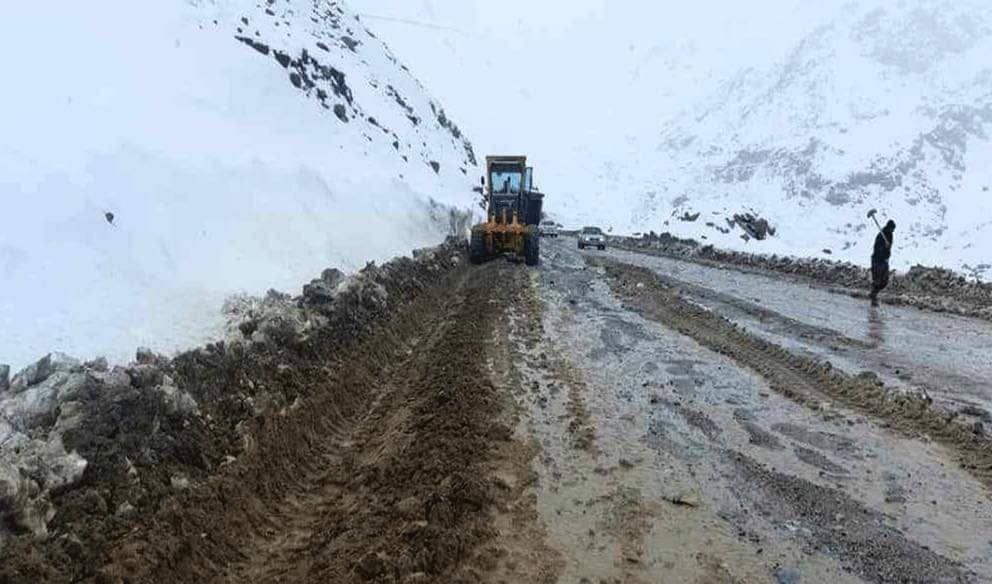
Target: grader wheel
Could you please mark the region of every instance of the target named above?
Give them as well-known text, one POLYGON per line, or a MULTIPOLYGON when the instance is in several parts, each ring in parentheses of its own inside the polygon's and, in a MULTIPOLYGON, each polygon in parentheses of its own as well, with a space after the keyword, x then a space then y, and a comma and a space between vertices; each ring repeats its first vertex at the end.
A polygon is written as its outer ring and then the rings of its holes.
POLYGON ((479 229, 473 229, 471 233, 469 252, 469 257, 472 264, 480 264, 486 261, 488 254, 486 247, 485 234, 483 230, 479 229))
POLYGON ((540 237, 537 231, 535 230, 525 236, 524 247, 524 254, 526 266, 537 266, 540 261, 540 237))

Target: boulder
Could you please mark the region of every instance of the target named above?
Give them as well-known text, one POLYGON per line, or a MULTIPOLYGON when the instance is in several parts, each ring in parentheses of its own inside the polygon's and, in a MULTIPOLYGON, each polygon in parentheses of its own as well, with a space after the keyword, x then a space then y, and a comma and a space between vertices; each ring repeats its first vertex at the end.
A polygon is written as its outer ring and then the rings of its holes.
POLYGON ((74 430, 81 427, 86 417, 86 411, 81 401, 67 401, 60 404, 58 417, 52 431, 58 435, 62 435, 66 432, 74 430))
POLYGON ((30 430, 44 424, 53 422, 61 402, 75 398, 87 385, 89 377, 86 373, 58 371, 48 376, 44 381, 0 401, 0 413, 18 429, 22 431, 30 430))
POLYGON ((47 355, 36 362, 29 365, 15 375, 9 384, 11 391, 15 393, 21 392, 44 381, 53 374, 57 372, 68 372, 81 368, 81 363, 77 360, 62 353, 55 352, 47 355))
POLYGON ((198 413, 198 405, 194 398, 188 393, 183 391, 174 385, 173 380, 167 376, 164 376, 162 384, 153 389, 162 396, 168 413, 175 415, 186 416, 198 413))
POLYGON ((140 365, 156 365, 161 366, 168 363, 168 359, 156 353, 149 348, 141 347, 136 350, 136 363, 140 365))
POLYGON ((87 461, 75 452, 67 452, 65 448, 60 435, 52 433, 47 441, 32 440, 32 448, 22 451, 19 461, 22 473, 37 481, 40 486, 46 491, 63 489, 76 483, 81 479, 87 466, 87 461))
MULTIPOLYGON (((264 297, 241 295, 232 296, 225 301, 223 312, 227 321, 226 328, 226 335, 229 342, 240 343, 247 341, 254 343, 262 343, 270 341, 279 342, 297 337, 321 323, 320 319, 302 308, 298 301, 289 295, 270 289, 264 297)), ((337 277, 326 271, 327 282, 323 279, 317 280, 324 289, 312 297, 321 297, 320 302, 328 302, 332 294, 327 288, 337 277)))
POLYGON ((427 247, 425 248, 420 248, 413 250, 412 255, 415 260, 422 261, 430 261, 435 259, 437 255, 437 249, 433 247, 427 247))
MULTIPOLYGON (((48 497, 52 490, 63 489, 78 482, 82 477, 87 465, 86 461, 75 452, 67 453, 59 435, 53 435, 46 441, 31 439, 14 431, 8 433, 8 443, 5 448, 0 448, 0 514, 3 519, 0 523, 0 535, 4 535, 2 525, 10 525, 15 529, 29 532, 38 537, 47 536, 47 524, 55 516, 55 510, 48 497)), ((0 422, 0 434, 4 433, 4 423, 0 422)))
POLYGON ((333 301, 337 293, 339 285, 345 280, 345 275, 339 270, 335 268, 330 268, 323 271, 320 278, 313 280, 303 288, 303 295, 304 301, 308 304, 325 304, 333 301))
POLYGON ((96 381, 104 386, 104 393, 113 394, 117 393, 121 390, 131 387, 132 379, 127 369, 120 367, 115 367, 111 370, 106 372, 95 372, 91 375, 96 381))
POLYGON ((5 364, 0 364, 0 394, 8 390, 10 386, 10 366, 5 364))
POLYGON ((95 359, 87 362, 84 365, 85 368, 96 372, 105 372, 109 370, 109 365, 108 360, 104 357, 99 357, 95 359))
POLYGON ((750 213, 734 214, 734 222, 739 226, 751 237, 758 240, 764 240, 770 235, 775 235, 775 230, 766 219, 754 215, 750 213))
POLYGON ((164 376, 163 371, 156 365, 146 363, 142 363, 128 369, 127 372, 131 379, 131 385, 137 388, 141 389, 153 387, 162 383, 164 376))

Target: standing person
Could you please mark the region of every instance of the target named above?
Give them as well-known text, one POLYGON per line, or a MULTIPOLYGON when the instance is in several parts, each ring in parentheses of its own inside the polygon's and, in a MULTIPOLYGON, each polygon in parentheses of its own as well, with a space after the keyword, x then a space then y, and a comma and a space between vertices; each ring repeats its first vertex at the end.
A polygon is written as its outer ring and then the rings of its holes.
POLYGON ((894 232, 896 225, 894 221, 889 220, 875 239, 873 254, 871 259, 872 289, 870 296, 872 306, 878 306, 878 295, 889 283, 889 262, 893 241, 894 232))

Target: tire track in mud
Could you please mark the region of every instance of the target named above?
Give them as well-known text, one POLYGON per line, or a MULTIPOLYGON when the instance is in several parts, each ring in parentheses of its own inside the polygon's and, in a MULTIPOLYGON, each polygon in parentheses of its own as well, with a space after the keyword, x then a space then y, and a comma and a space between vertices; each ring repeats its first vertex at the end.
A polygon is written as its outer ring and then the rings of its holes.
POLYGON ((769 331, 779 334, 788 333, 796 334, 799 338, 812 341, 822 346, 845 346, 863 349, 871 349, 873 344, 847 336, 835 330, 806 323, 787 316, 781 313, 735 296, 707 288, 670 276, 655 272, 655 276, 666 286, 682 290, 695 299, 723 305, 766 324, 771 325, 769 331))
MULTIPOLYGON (((544 306, 536 290, 537 282, 533 280, 518 304, 525 310, 517 318, 515 335, 530 349, 541 348, 533 365, 537 371, 543 371, 550 380, 549 391, 558 392, 563 386, 567 391, 566 411, 569 418, 566 433, 571 437, 571 443, 574 448, 595 454, 596 433, 585 397, 590 390, 579 370, 565 358, 557 348, 547 343, 543 317, 544 306)), ((531 385, 534 390, 540 390, 540 383, 535 381, 531 385)))
MULTIPOLYGON (((743 452, 727 449, 717 454, 726 466, 720 473, 743 503, 743 517, 752 516, 779 526, 783 523, 812 549, 836 559, 845 571, 865 581, 878 583, 897 582, 927 583, 932 582, 974 582, 979 578, 952 555, 943 555, 907 536, 903 530, 890 524, 890 518, 883 512, 868 507, 839 487, 831 488, 802 477, 781 472, 778 465, 768 466, 743 452)), ((736 360, 747 368, 756 369, 746 359, 761 353, 741 357, 732 351, 734 345, 748 342, 732 336, 733 325, 716 315, 677 297, 674 291, 661 288, 660 292, 649 288, 661 285, 647 279, 654 274, 647 274, 643 280, 629 281, 632 296, 649 300, 643 305, 629 296, 618 294, 632 308, 670 328, 736 360), (690 320, 694 318, 711 319, 697 326, 701 328, 710 322, 721 323, 726 329, 714 326, 731 343, 730 348, 712 343, 714 337, 695 337, 696 330, 678 326, 675 318, 690 320), (655 316, 656 304, 663 304, 664 310, 684 313, 663 320, 655 316)), ((789 396, 803 404, 811 404, 813 399, 830 395, 817 386, 826 382, 818 377, 810 378, 800 369, 799 376, 788 380, 795 385, 794 391, 805 391, 805 401, 789 396)), ((795 445, 797 459, 822 470, 828 475, 842 476, 844 470, 816 451, 795 445)), ((841 436, 809 432, 800 437, 809 442, 834 443, 840 448, 841 436)), ((747 422, 751 419, 747 412, 739 410, 733 413, 738 422, 747 422)), ((765 446, 752 432, 748 431, 753 445, 765 446)), ((781 380, 765 377, 773 387, 781 380)), ((791 360, 781 364, 783 368, 793 367, 791 360)), ((783 448, 777 440, 767 446, 783 448)), ((697 424, 686 422, 702 431, 697 424)))
POLYGON ((299 383, 315 384, 303 399, 274 416, 259 420, 259 429, 245 436, 252 448, 212 479, 194 489, 188 497, 172 499, 121 541, 97 580, 112 582, 441 582, 469 580, 490 568, 499 550, 491 547, 496 535, 493 514, 505 496, 492 472, 500 456, 508 456, 512 431, 505 418, 508 397, 498 392, 489 377, 484 358, 497 321, 508 305, 505 287, 515 285, 497 264, 458 272, 445 285, 421 296, 378 333, 345 354, 314 357, 332 361, 321 368, 325 377, 300 376, 299 383))
MULTIPOLYGON (((646 498, 639 487, 628 484, 626 473, 636 465, 627 459, 613 460, 613 452, 603 452, 602 420, 595 419, 592 409, 593 392, 602 390, 591 385, 580 368, 565 351, 555 333, 556 325, 541 291, 546 274, 533 272, 531 286, 512 312, 507 333, 511 342, 527 349, 512 360, 511 375, 523 389, 517 396, 523 411, 522 424, 518 431, 532 439, 539 457, 534 488, 546 539, 555 549, 556 582, 645 584, 652 582, 645 539, 658 515, 658 502, 646 498)), ((531 578, 516 578, 505 582, 537 582, 531 578)))
POLYGON ((975 477, 988 488, 992 488, 992 443, 979 437, 969 428, 956 422, 953 414, 941 412, 929 402, 916 396, 889 393, 875 379, 849 376, 833 369, 830 364, 794 354, 772 343, 745 332, 726 319, 681 298, 676 289, 665 287, 655 274, 648 269, 601 259, 588 259, 590 263, 605 268, 611 290, 628 304, 645 315, 695 340, 708 348, 731 358, 763 376, 774 390, 795 401, 815 409, 823 409, 823 403, 832 401, 877 419, 885 426, 909 436, 924 435, 948 449, 961 467, 975 477))
POLYGON ((778 472, 739 452, 726 451, 723 456, 735 470, 733 479, 742 498, 749 500, 752 508, 762 514, 777 517, 779 521, 801 523, 809 532, 810 544, 843 557, 848 569, 866 581, 878 583, 930 584, 939 582, 964 583, 976 581, 975 575, 962 566, 907 538, 898 530, 888 526, 878 512, 869 509, 840 491, 813 484, 800 478, 778 472))
POLYGON ((535 469, 538 459, 544 455, 540 442, 525 427, 526 412, 522 404, 537 397, 543 391, 540 383, 527 378, 521 370, 524 362, 541 363, 541 356, 535 356, 544 333, 539 317, 540 306, 526 281, 519 286, 512 286, 511 306, 497 325, 494 341, 488 349, 490 375, 499 389, 512 398, 511 419, 516 430, 514 439, 507 448, 515 452, 500 457, 502 461, 494 471, 503 496, 495 519, 499 534, 494 544, 498 560, 480 581, 497 583, 524 582, 536 584, 553 584, 559 581, 562 569, 561 554, 549 546, 547 528, 538 511, 537 484, 541 478, 535 469))

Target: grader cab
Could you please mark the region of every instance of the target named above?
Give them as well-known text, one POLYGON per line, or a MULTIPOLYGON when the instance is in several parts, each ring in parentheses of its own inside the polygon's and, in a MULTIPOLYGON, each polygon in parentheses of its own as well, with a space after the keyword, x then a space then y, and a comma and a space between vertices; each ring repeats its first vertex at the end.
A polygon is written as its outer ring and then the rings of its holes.
POLYGON ((533 186, 533 169, 527 166, 527 158, 522 156, 489 156, 486 160, 486 174, 482 179, 487 213, 487 221, 476 225, 471 230, 470 258, 473 263, 481 263, 502 254, 510 254, 523 259, 528 266, 539 264, 540 250, 539 226, 543 201, 543 195, 533 186))

